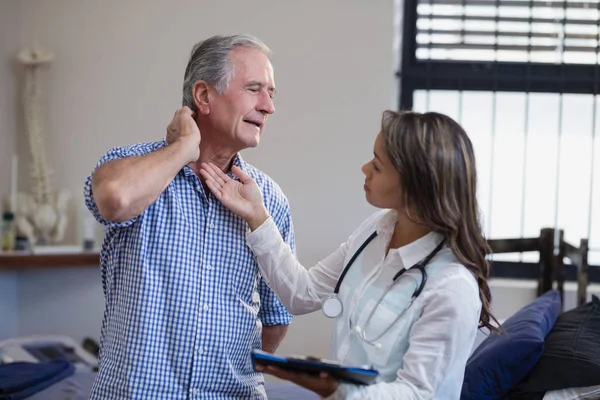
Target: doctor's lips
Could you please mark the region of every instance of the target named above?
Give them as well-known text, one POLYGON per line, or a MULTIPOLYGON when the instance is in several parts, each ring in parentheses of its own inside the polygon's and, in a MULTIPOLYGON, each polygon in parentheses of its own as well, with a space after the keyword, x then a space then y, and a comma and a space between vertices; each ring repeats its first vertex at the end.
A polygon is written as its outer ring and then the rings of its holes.
POLYGON ((365 183, 363 187, 366 192, 370 191, 370 190, 367 184, 365 183))

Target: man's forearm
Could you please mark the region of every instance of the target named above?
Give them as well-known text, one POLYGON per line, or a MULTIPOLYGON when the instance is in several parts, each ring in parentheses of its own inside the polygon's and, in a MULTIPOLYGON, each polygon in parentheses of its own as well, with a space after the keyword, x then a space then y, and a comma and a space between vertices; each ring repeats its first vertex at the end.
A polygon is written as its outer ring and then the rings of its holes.
POLYGON ((289 325, 273 325, 269 326, 263 326, 262 335, 262 346, 263 350, 272 353, 274 353, 285 336, 287 332, 289 325))
POLYGON ((144 156, 126 158, 112 161, 98 168, 92 179, 92 190, 95 201, 101 214, 107 219, 114 222, 120 222, 128 220, 140 214, 158 198, 181 168, 185 165, 187 160, 178 142, 144 156))

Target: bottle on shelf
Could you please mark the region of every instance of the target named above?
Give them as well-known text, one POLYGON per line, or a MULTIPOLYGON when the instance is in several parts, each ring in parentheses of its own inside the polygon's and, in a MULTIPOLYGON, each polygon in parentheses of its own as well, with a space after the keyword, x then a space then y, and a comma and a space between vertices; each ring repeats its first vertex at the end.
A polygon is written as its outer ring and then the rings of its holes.
POLYGON ((14 214, 9 211, 5 211, 2 216, 1 235, 1 246, 2 251, 13 251, 15 248, 16 230, 14 218, 14 214))

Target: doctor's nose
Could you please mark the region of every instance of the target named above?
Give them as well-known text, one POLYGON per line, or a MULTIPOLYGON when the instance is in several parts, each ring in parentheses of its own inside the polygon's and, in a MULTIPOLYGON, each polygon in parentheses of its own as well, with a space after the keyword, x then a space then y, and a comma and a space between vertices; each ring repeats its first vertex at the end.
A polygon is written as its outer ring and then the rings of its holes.
POLYGON ((369 163, 364 164, 361 168, 361 170, 365 176, 368 176, 368 167, 369 163))

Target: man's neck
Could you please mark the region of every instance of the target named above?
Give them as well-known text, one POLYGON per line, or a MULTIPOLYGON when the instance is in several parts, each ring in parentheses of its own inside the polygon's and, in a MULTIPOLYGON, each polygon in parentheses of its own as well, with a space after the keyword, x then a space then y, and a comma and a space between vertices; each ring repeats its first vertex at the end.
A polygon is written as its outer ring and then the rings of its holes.
POLYGON ((224 172, 227 173, 231 167, 233 157, 237 154, 238 150, 231 147, 232 146, 221 138, 228 136, 222 133, 217 131, 209 124, 208 120, 203 120, 197 115, 196 121, 201 133, 201 138, 199 156, 198 160, 188 165, 194 172, 198 176, 204 181, 199 172, 201 168, 201 163, 212 163, 224 172))
POLYGON ((202 141, 200 145, 200 154, 198 160, 188 165, 200 178, 201 176, 199 172, 201 168, 201 163, 212 163, 224 172, 227 173, 231 167, 232 159, 238 153, 231 149, 224 148, 221 146, 216 146, 202 141))

